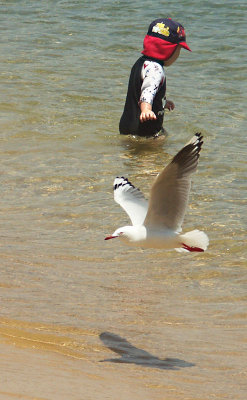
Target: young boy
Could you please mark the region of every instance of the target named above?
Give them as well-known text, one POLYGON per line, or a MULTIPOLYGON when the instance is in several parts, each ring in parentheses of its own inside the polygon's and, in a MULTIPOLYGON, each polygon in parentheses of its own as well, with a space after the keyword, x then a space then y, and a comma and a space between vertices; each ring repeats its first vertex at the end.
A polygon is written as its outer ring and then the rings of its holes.
POLYGON ((144 39, 142 52, 143 56, 138 59, 132 68, 130 76, 124 111, 120 120, 119 129, 121 134, 130 134, 148 137, 157 135, 163 128, 164 109, 173 110, 175 106, 173 102, 166 99, 165 95, 166 91, 166 78, 163 66, 169 66, 174 63, 179 56, 182 47, 191 51, 186 42, 185 30, 181 24, 169 18, 161 18, 152 22, 144 39))

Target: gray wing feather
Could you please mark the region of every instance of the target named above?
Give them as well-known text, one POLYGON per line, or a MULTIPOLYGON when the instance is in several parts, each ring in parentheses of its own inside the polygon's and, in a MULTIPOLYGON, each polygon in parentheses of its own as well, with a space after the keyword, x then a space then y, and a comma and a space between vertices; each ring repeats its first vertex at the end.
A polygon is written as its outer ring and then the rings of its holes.
POLYGON ((197 167, 199 155, 203 141, 201 133, 197 133, 186 146, 182 148, 168 165, 157 177, 152 187, 148 210, 144 225, 147 226, 165 227, 178 232, 181 231, 181 225, 182 225, 188 202, 189 194, 191 186, 191 174, 195 172, 197 167))

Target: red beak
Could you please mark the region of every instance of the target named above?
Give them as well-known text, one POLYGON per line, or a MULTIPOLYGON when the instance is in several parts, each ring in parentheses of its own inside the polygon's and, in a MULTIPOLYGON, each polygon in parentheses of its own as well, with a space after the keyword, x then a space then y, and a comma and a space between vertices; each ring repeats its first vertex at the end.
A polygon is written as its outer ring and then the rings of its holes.
POLYGON ((104 240, 107 240, 116 238, 119 236, 111 236, 113 235, 107 237, 106 236, 104 240))

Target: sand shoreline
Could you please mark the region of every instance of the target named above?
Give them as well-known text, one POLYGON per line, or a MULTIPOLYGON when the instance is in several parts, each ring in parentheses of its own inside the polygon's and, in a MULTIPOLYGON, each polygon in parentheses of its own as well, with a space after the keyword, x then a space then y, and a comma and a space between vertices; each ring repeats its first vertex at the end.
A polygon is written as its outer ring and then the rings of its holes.
MULTIPOLYGON (((0 343, 1 360, 0 365, 1 381, 0 396, 1 400, 5 400, 15 398, 29 400, 56 400, 60 399, 79 400, 91 400, 114 399, 125 400, 129 399, 160 400, 165 397, 161 393, 167 392, 164 388, 156 387, 155 383, 150 382, 145 370, 143 374, 142 368, 136 368, 136 366, 119 363, 102 362, 101 357, 95 356, 93 361, 88 359, 77 359, 52 352, 47 352, 43 350, 31 349, 23 349, 10 344, 0 343)), ((172 400, 179 397, 170 396, 166 394, 166 399, 172 400)), ((169 390, 175 390, 175 387, 169 390)))

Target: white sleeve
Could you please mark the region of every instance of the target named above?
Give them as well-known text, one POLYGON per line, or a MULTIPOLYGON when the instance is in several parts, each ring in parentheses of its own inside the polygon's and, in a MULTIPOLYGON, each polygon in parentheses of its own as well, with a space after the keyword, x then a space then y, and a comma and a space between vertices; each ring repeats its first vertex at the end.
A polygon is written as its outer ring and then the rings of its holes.
POLYGON ((153 103, 154 98, 160 86, 161 86, 165 79, 165 75, 163 67, 158 63, 156 62, 148 60, 144 62, 141 72, 141 77, 143 80, 141 88, 141 91, 140 102, 146 102, 152 105, 153 103))

